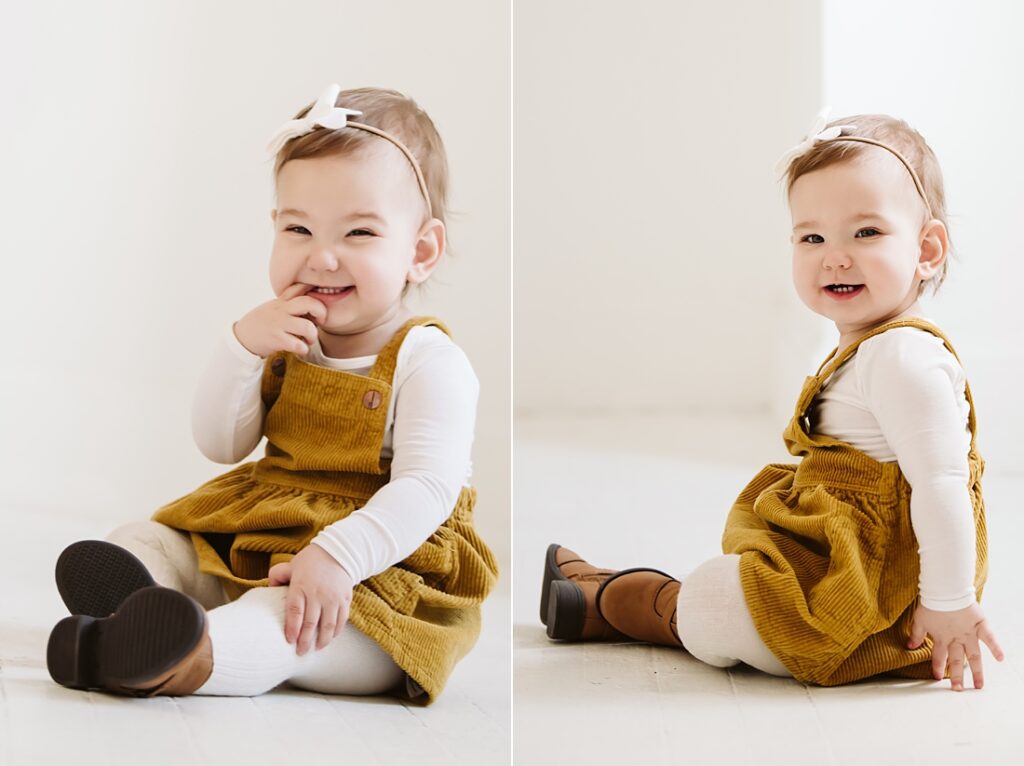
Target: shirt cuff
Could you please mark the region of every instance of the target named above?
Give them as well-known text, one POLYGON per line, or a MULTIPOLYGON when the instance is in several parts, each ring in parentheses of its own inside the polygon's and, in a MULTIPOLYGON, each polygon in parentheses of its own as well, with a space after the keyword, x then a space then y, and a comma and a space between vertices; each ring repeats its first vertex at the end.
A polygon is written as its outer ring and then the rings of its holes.
POLYGON ((353 562, 349 561, 342 550, 337 546, 333 544, 329 537, 320 534, 310 543, 316 545, 329 554, 342 568, 350 578, 355 585, 361 581, 353 573, 355 569, 353 562))
POLYGON ((934 600, 922 598, 921 602, 924 607, 934 611, 949 612, 961 610, 977 603, 976 597, 973 593, 953 600, 934 600))

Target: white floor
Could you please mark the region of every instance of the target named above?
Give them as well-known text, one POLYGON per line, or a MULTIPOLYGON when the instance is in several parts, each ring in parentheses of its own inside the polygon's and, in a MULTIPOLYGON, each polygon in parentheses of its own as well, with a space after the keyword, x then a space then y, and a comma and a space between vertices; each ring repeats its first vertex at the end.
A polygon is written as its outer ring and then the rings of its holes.
MULTIPOLYGON (((257 698, 161 698, 142 700, 68 690, 51 682, 45 666, 45 647, 50 628, 66 613, 53 584, 53 564, 62 547, 76 539, 104 537, 108 529, 85 523, 55 509, 36 508, 18 512, 18 545, 9 545, 0 559, 0 766, 38 766, 44 764, 217 764, 383 764, 508 764, 510 747, 509 579, 505 572, 496 594, 485 603, 483 635, 474 651, 457 667, 444 694, 429 708, 407 705, 391 698, 330 697, 283 688, 257 698)), ((14 520, 12 509, 4 508, 3 516, 14 520)), ((9 538, 15 533, 7 522, 9 538)))
POLYGON ((791 460, 781 444, 781 424, 753 419, 664 418, 652 417, 627 419, 572 418, 516 421, 514 482, 514 760, 516 764, 720 764, 797 765, 1024 764, 1024 734, 1019 704, 1024 695, 1024 584, 1010 540, 1024 536, 1019 498, 1024 494, 1024 476, 990 463, 984 486, 989 519, 991 573, 983 604, 1008 658, 1001 665, 985 654, 986 688, 953 694, 946 683, 882 681, 829 689, 811 687, 744 669, 724 671, 705 666, 682 651, 636 644, 562 644, 548 641, 537 614, 544 551, 549 541, 564 544, 602 567, 653 566, 680 575, 717 552, 726 511, 744 484, 764 462, 791 460))

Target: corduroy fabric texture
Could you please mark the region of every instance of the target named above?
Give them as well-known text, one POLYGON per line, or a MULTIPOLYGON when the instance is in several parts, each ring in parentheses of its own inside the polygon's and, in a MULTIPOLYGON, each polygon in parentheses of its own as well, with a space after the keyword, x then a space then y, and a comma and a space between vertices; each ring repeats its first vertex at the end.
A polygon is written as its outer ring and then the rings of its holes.
MULTIPOLYGON (((808 377, 784 437, 789 453, 802 458, 798 465, 775 464, 765 467, 741 493, 730 512, 723 537, 723 552, 741 554, 740 573, 745 597, 756 627, 766 645, 798 680, 830 687, 885 673, 917 678, 930 678, 931 639, 916 651, 906 649, 913 613, 918 604, 919 556, 910 516, 911 489, 896 463, 881 463, 837 439, 809 433, 808 415, 815 397, 829 377, 855 354, 860 343, 892 328, 913 327, 933 333, 957 356, 947 337, 936 327, 917 318, 890 322, 868 333, 837 356, 834 350, 815 376, 808 377)), ((987 537, 981 483, 984 463, 975 446, 976 425, 974 405, 968 385, 966 395, 970 408, 969 487, 977 534, 975 588, 979 601, 987 574, 987 537)))
MULTIPOLYGON (((260 393, 267 409, 263 430, 268 440, 264 459, 239 466, 158 510, 153 520, 191 533, 202 571, 221 577, 234 599, 251 587, 266 586, 269 567, 289 559, 309 544, 321 529, 359 509, 389 479, 390 462, 380 457, 398 352, 410 328, 423 324, 448 329, 433 318, 415 318, 402 327, 380 352, 368 376, 314 366, 289 353, 275 353, 266 360, 260 393)), ((410 557, 354 587, 349 622, 381 646, 407 674, 407 696, 429 704, 441 692, 453 667, 474 645, 480 630, 480 604, 493 587, 498 575, 495 557, 472 526, 476 490, 464 487, 450 517, 410 557)))

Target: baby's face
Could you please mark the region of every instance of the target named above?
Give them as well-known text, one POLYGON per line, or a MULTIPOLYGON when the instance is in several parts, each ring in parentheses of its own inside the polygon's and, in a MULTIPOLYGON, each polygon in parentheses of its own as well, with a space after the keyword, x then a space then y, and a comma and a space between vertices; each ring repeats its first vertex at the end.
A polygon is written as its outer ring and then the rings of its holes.
POLYGON ((425 206, 408 160, 382 139, 380 144, 354 154, 294 160, 284 164, 277 177, 277 207, 272 213, 275 231, 270 267, 271 286, 278 296, 291 285, 299 283, 309 287, 308 294, 324 303, 329 313, 320 331, 341 335, 353 335, 376 327, 397 313, 407 281, 421 281, 422 275, 410 274, 417 251, 418 232, 425 219, 425 206))
POLYGON ((834 321, 841 333, 866 331, 907 310, 916 303, 922 276, 920 260, 922 236, 927 211, 905 166, 886 150, 879 148, 856 159, 826 167, 799 177, 791 188, 789 200, 793 223, 793 278, 799 297, 811 310, 834 321))

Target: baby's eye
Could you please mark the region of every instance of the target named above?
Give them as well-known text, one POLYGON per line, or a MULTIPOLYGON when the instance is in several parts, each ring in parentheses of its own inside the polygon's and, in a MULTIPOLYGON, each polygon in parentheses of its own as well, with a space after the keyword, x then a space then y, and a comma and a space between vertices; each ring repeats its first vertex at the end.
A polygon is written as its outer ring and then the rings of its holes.
POLYGON ((302 226, 297 225, 294 225, 286 227, 285 231, 297 233, 302 234, 310 234, 309 230, 302 226))
POLYGON ((813 234, 808 234, 801 238, 800 242, 806 242, 810 244, 819 244, 824 242, 823 236, 822 238, 821 235, 813 234))
POLYGON ((875 236, 881 234, 876 228, 868 227, 863 229, 859 230, 855 236, 860 238, 867 237, 875 236))
POLYGON ((375 236, 374 232, 368 229, 358 228, 360 229, 355 229, 349 232, 348 236, 361 237, 370 237, 375 236))

